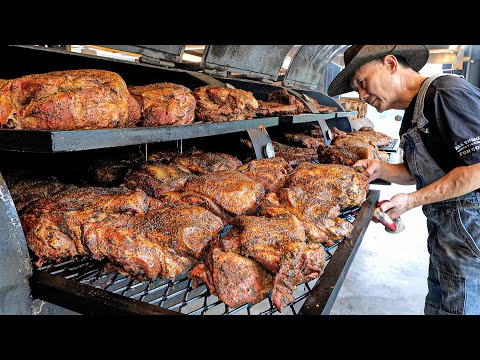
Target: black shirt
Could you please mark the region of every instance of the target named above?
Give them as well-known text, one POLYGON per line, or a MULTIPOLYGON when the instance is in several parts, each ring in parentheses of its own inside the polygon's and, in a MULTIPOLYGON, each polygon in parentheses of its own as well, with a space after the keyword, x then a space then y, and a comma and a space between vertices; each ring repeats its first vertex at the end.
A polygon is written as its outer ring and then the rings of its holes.
MULTIPOLYGON (((428 152, 444 172, 447 173, 457 166, 471 165, 480 162, 480 89, 474 86, 463 78, 455 76, 443 76, 434 80, 429 87, 425 96, 423 115, 429 121, 425 127, 429 132, 420 131, 421 137, 428 152)), ((400 130, 400 137, 412 127, 412 119, 417 96, 415 96, 405 111, 400 130)))

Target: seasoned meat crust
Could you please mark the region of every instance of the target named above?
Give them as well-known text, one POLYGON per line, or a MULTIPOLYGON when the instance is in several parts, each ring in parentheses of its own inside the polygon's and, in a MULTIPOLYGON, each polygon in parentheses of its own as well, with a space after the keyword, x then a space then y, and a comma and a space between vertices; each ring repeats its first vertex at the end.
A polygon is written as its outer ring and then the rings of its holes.
POLYGON ((143 118, 142 126, 148 126, 173 125, 180 125, 189 124, 194 122, 196 102, 191 90, 183 85, 171 83, 156 83, 142 86, 129 86, 128 89, 130 93, 140 105, 143 118))
POLYGON ((173 278, 190 269, 201 257, 205 248, 209 242, 215 239, 223 228, 222 220, 202 207, 189 205, 150 211, 145 214, 138 214, 134 216, 127 214, 111 214, 105 218, 87 222, 84 229, 84 242, 92 257, 99 260, 106 258, 121 271, 133 277, 152 280, 160 276, 173 278))
POLYGON ((203 281, 213 295, 217 296, 226 304, 234 308, 241 306, 248 303, 254 304, 259 302, 265 298, 272 290, 273 286, 273 278, 271 274, 257 262, 247 257, 217 248, 213 248, 208 254, 206 262, 197 264, 189 273, 189 277, 194 279, 194 287, 198 286, 198 280, 203 281))
POLYGON ((208 122, 218 122, 240 120, 252 119, 259 105, 252 92, 239 89, 232 89, 225 87, 220 87, 211 85, 207 85, 194 89, 193 94, 197 102, 195 113, 198 120, 208 122))
POLYGON ((135 125, 139 117, 139 106, 129 93, 125 82, 117 73, 105 70, 87 69, 80 70, 69 70, 27 75, 8 81, 1 81, 0 86, 0 126, 17 129, 38 130, 63 130, 125 127, 135 125))

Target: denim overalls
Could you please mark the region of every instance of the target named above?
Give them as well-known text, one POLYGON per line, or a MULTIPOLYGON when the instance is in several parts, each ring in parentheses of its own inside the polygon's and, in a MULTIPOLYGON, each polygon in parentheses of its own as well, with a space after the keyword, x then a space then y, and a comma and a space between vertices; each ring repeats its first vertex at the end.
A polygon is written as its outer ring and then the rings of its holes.
MULTIPOLYGON (((423 206, 422 210, 427 218, 428 237, 427 244, 430 256, 428 280, 428 293, 426 297, 424 313, 428 315, 435 314, 480 314, 480 189, 455 198, 423 206)), ((453 76, 448 74, 439 74, 426 79, 420 89, 416 101, 412 123, 414 127, 403 135, 400 144, 405 154, 406 163, 410 171, 415 178, 417 190, 427 186, 445 175, 444 171, 440 168, 427 151, 421 139, 420 131, 428 132, 428 122, 423 113, 425 94, 432 81, 439 76, 453 76)))

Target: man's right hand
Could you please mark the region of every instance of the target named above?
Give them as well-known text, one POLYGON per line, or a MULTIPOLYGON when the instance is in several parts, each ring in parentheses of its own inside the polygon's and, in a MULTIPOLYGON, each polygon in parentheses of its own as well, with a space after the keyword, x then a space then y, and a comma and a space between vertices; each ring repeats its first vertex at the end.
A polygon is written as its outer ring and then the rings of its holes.
POLYGON ((356 161, 354 165, 353 163, 354 168, 356 166, 363 167, 369 176, 369 182, 371 182, 379 178, 383 164, 383 162, 379 160, 369 159, 363 159, 356 161))

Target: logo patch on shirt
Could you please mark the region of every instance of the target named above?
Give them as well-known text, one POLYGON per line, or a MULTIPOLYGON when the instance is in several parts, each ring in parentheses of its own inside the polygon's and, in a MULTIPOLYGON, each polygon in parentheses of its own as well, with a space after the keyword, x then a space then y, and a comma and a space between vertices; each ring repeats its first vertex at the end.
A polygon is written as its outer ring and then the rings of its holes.
POLYGON ((456 151, 460 157, 464 157, 470 154, 475 152, 480 151, 480 136, 477 136, 477 137, 466 140, 459 144, 454 147, 456 151))

